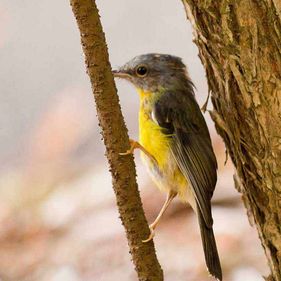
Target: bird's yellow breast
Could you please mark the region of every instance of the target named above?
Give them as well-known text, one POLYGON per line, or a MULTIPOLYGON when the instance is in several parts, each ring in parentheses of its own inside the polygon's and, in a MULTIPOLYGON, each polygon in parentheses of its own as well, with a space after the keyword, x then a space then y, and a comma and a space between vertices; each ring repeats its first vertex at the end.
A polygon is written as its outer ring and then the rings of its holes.
POLYGON ((139 124, 139 142, 156 160, 158 165, 155 167, 155 162, 150 160, 143 152, 142 157, 144 161, 148 166, 149 169, 152 174, 152 178, 160 189, 167 192, 170 190, 177 192, 180 198, 185 201, 192 197, 189 189, 187 189, 187 182, 180 170, 171 152, 172 138, 162 132, 162 128, 152 119, 152 108, 156 98, 154 93, 145 92, 141 90, 138 90, 140 97, 139 124))
POLYGON ((161 128, 158 124, 154 122, 151 116, 151 111, 152 109, 150 104, 151 100, 150 101, 152 93, 146 92, 139 90, 140 97, 140 101, 139 120, 139 140, 141 145, 157 160, 159 168, 163 168, 167 161, 169 150, 169 144, 170 140, 168 136, 163 133, 161 128))
POLYGON ((159 167, 163 167, 165 164, 168 156, 169 150, 169 139, 161 132, 161 128, 155 123, 152 120, 144 111, 140 110, 139 117, 139 129, 140 143, 157 161, 159 167))

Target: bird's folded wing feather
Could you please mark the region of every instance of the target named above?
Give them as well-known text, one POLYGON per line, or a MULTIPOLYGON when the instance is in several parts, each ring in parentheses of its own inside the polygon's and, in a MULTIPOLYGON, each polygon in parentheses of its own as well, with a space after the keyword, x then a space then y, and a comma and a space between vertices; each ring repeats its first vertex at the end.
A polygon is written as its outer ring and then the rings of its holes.
POLYGON ((197 203, 207 226, 211 227, 213 223, 211 212, 211 199, 216 184, 217 176, 217 162, 212 147, 208 129, 199 107, 192 93, 184 93, 183 92, 165 92, 156 103, 153 112, 157 122, 163 128, 163 132, 170 135, 172 139, 171 144, 171 151, 181 171, 189 183, 191 187, 197 203))

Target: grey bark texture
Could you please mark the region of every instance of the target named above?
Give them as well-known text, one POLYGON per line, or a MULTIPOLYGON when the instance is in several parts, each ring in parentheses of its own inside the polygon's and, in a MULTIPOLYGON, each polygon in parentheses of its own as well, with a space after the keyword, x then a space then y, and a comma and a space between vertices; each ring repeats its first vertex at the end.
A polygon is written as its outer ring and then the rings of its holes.
MULTIPOLYGON (((150 231, 143 211, 140 197, 136 182, 136 173, 132 155, 126 156, 120 156, 119 153, 126 151, 129 147, 129 141, 127 131, 121 111, 115 85, 111 71, 106 43, 95 1, 91 0, 69 0, 80 31, 81 38, 81 42, 85 56, 85 62, 91 82, 103 138, 106 148, 106 153, 112 176, 114 189, 121 220, 125 228, 131 255, 140 281, 163 281, 163 273, 156 256, 153 242, 143 243, 142 240, 149 236, 150 231)), ((104 188, 100 186, 98 188, 104 188)))
POLYGON ((250 221, 255 224, 271 270, 271 275, 268 280, 281 281, 281 275, 281 0, 276 0, 183 0, 187 15, 193 26, 194 30, 195 42, 199 49, 199 55, 205 68, 214 109, 210 112, 218 133, 222 136, 237 172, 235 178, 236 186, 242 196, 250 221))

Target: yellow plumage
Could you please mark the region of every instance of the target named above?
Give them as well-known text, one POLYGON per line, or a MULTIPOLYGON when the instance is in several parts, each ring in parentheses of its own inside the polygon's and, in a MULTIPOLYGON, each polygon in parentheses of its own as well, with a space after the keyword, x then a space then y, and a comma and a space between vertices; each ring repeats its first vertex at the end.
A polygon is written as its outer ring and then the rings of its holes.
POLYGON ((151 119, 151 112, 148 111, 152 108, 148 105, 151 101, 152 94, 150 93, 139 90, 140 98, 139 122, 139 133, 140 141, 141 145, 145 147, 150 154, 154 156, 157 161, 159 168, 163 168, 167 159, 167 155, 169 151, 169 141, 168 137, 161 132, 161 128, 151 119), (146 102, 146 106, 144 105, 146 102))
POLYGON ((171 152, 170 147, 171 138, 162 132, 162 128, 152 120, 151 113, 153 103, 157 100, 157 95, 154 93, 146 92, 138 88, 138 92, 140 97, 139 124, 139 142, 156 160, 158 165, 155 168, 155 163, 143 153, 141 153, 142 159, 152 176, 152 178, 160 190, 167 192, 171 190, 176 192, 181 200, 186 202, 188 201, 194 208, 195 203, 187 182, 185 178, 179 169, 177 164, 171 152))

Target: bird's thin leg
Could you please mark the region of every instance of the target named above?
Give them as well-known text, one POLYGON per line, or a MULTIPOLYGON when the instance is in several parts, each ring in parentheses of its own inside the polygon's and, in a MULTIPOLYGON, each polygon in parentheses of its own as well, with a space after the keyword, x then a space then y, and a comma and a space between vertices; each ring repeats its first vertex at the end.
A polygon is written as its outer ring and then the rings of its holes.
POLYGON ((171 190, 168 194, 165 202, 157 217, 153 223, 149 225, 150 230, 150 234, 148 238, 142 241, 144 243, 148 242, 153 239, 153 238, 155 235, 155 229, 161 218, 168 207, 169 205, 177 194, 176 192, 172 191, 171 190))
POLYGON ((154 156, 149 153, 140 143, 134 140, 130 139, 129 142, 130 140, 130 147, 127 151, 123 153, 118 153, 121 155, 126 155, 133 154, 133 153, 135 149, 139 149, 143 152, 153 161, 157 163, 157 162, 154 156))

